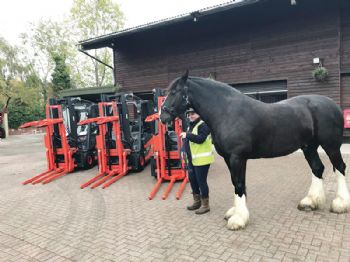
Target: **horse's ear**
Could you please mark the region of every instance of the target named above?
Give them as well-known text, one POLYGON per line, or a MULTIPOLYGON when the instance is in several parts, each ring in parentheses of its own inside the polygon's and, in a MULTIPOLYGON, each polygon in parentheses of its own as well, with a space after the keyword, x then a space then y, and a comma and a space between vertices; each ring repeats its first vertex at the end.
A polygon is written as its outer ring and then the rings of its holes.
POLYGON ((187 80, 189 75, 189 71, 188 68, 182 77, 182 79, 185 83, 187 80))

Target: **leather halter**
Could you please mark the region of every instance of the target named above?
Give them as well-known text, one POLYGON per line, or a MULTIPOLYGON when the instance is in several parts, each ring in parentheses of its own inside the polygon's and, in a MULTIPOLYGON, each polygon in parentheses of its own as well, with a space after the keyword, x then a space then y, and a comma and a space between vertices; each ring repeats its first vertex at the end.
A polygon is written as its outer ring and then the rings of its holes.
MULTIPOLYGON (((174 107, 170 107, 162 106, 162 108, 161 109, 165 111, 165 112, 169 114, 173 117, 175 118, 177 116, 176 111, 174 107)), ((186 108, 190 107, 190 103, 188 97, 188 87, 186 86, 184 86, 185 95, 184 93, 183 98, 186 102, 186 108)))

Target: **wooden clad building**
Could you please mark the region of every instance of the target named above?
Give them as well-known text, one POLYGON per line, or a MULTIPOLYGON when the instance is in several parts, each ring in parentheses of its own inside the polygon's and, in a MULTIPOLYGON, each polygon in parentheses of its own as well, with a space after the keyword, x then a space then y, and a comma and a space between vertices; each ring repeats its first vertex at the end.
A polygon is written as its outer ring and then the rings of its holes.
POLYGON ((228 83, 248 94, 266 102, 272 102, 302 94, 320 94, 329 96, 345 109, 350 107, 350 0, 243 0, 235 1, 172 18, 113 33, 80 42, 81 48, 85 50, 107 47, 112 48, 114 53, 114 69, 115 81, 127 90, 151 90, 158 87, 166 88, 171 80, 181 75, 186 69, 190 69, 190 75, 209 77, 228 83), (328 72, 328 79, 323 82, 315 81, 311 72, 319 65, 312 62, 318 57, 328 72))

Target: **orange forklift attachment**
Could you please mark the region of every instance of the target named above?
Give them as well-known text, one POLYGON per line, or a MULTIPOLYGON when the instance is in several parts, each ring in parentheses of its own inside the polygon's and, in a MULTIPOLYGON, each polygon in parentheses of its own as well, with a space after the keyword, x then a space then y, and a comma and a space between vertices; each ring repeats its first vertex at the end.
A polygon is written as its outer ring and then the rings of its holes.
POLYGON ((20 128, 37 127, 37 128, 44 127, 46 128, 46 133, 44 139, 46 150, 46 155, 48 167, 48 170, 21 183, 25 185, 30 183, 35 184, 41 183, 46 184, 73 171, 75 166, 74 164, 73 155, 75 153, 76 149, 69 146, 66 135, 66 131, 63 120, 62 114, 62 110, 60 105, 46 105, 46 119, 26 123, 20 126, 20 128), (60 138, 61 143, 60 147, 54 147, 53 144, 55 127, 59 128, 58 129, 58 134, 60 138), (56 111, 58 118, 54 118, 54 111, 56 111), (60 156, 60 159, 57 157, 60 156))
POLYGON ((100 117, 87 119, 78 123, 79 125, 83 125, 94 122, 99 126, 99 133, 96 138, 96 148, 98 151, 98 156, 99 174, 80 186, 81 189, 91 185, 91 188, 95 188, 101 185, 103 189, 109 186, 128 173, 129 169, 127 162, 127 157, 130 153, 130 150, 123 147, 119 115, 117 107, 117 103, 113 101, 114 102, 103 102, 99 103, 99 113, 100 117), (111 138, 112 134, 115 138, 115 146, 111 138), (111 112, 112 116, 108 116, 111 112))
MULTIPOLYGON (((174 130, 173 134, 176 134, 177 142, 177 146, 176 150, 171 150, 167 145, 167 138, 169 141, 169 132, 166 127, 159 119, 159 114, 157 113, 146 118, 146 122, 152 122, 154 121, 158 128, 158 133, 155 135, 153 137, 149 143, 151 143, 153 155, 155 163, 154 167, 156 171, 157 182, 150 194, 148 198, 152 200, 158 191, 163 181, 169 181, 169 183, 162 195, 162 199, 165 200, 168 196, 172 188, 176 181, 182 181, 179 189, 176 194, 176 198, 178 201, 181 197, 186 185, 188 181, 187 171, 184 159, 181 157, 181 153, 182 141, 180 137, 180 133, 182 132, 182 123, 179 118, 175 119, 173 124, 174 126, 174 130), (171 166, 171 162, 179 164, 175 167, 171 166)), ((159 109, 165 99, 165 97, 158 97, 158 104, 159 109)))

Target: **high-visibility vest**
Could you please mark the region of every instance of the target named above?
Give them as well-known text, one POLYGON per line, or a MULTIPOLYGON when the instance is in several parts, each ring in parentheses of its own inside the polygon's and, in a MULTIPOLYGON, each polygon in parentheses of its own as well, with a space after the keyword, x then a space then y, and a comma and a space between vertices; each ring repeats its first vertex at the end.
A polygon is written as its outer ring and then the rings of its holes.
MULTIPOLYGON (((206 165, 210 164, 214 162, 214 156, 213 152, 211 135, 209 134, 206 139, 202 144, 198 144, 190 141, 189 144, 190 144, 190 148, 192 159, 192 164, 195 166, 199 166, 206 165)), ((198 128, 203 122, 204 121, 199 121, 195 126, 192 131, 193 134, 198 135, 198 128)))

